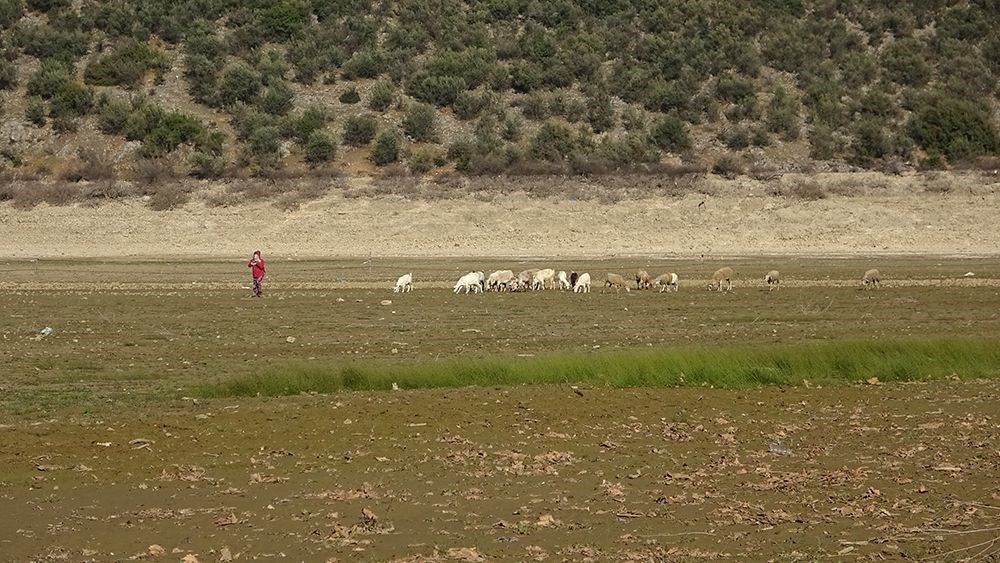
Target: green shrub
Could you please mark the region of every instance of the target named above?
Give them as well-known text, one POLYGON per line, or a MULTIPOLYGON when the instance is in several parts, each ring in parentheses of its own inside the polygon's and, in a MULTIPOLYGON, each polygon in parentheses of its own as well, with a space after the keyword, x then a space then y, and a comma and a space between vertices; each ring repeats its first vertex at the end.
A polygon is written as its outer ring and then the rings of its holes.
POLYGON ((613 128, 615 124, 615 113, 611 103, 610 96, 602 93, 587 98, 587 117, 592 129, 596 133, 602 133, 613 128))
POLYGON ((436 131, 437 115, 436 111, 432 106, 425 104, 411 104, 408 108, 402 123, 404 133, 409 137, 418 141, 435 141, 436 131))
POLYGON ((312 9, 308 0, 271 0, 264 3, 258 15, 260 28, 268 40, 282 42, 302 32, 311 19, 312 9))
POLYGON ((751 140, 751 132, 745 127, 732 127, 720 134, 720 140, 724 143, 727 148, 734 150, 741 150, 750 146, 751 140))
POLYGON ((522 113, 526 118, 534 120, 543 120, 548 118, 551 114, 551 94, 540 91, 534 91, 527 94, 523 99, 521 105, 522 113))
POLYGON ((33 23, 28 25, 20 26, 16 29, 19 42, 22 46, 25 53, 40 59, 57 59, 70 63, 88 52, 90 40, 89 35, 83 31, 67 29, 56 29, 50 25, 33 23))
POLYGON ((177 112, 163 112, 142 139, 143 144, 142 151, 144 155, 148 157, 161 155, 171 152, 184 143, 193 143, 203 135, 204 129, 198 120, 185 114, 177 112))
POLYGON ((0 90, 13 90, 17 84, 17 68, 13 63, 2 58, 0 58, 0 90))
POLYGON ((344 129, 343 140, 345 144, 353 146, 362 146, 371 142, 375 135, 377 127, 377 122, 374 116, 369 115, 350 116, 345 120, 344 129))
POLYGON ((383 80, 378 82, 373 85, 369 93, 368 107, 373 110, 381 112, 386 110, 391 106, 395 99, 396 95, 395 89, 391 82, 383 80))
POLYGON ((28 0, 28 7, 34 11, 48 12, 56 10, 60 10, 71 6, 71 0, 28 0))
POLYGON ((317 130, 310 134, 306 143, 305 150, 306 161, 311 165, 317 165, 332 160, 336 152, 336 147, 334 142, 328 134, 322 131, 317 130))
POLYGON ((465 81, 459 77, 422 75, 418 74, 410 84, 408 88, 410 95, 420 101, 441 106, 453 105, 459 94, 466 89, 465 81))
POLYGON ((799 133, 799 122, 798 113, 801 108, 799 101, 790 95, 784 88, 779 86, 775 91, 769 104, 766 123, 768 131, 781 134, 787 140, 797 139, 799 133))
POLYGON ((881 63, 890 79, 898 83, 913 86, 918 86, 926 83, 931 79, 932 70, 927 61, 927 57, 924 46, 919 40, 912 38, 904 38, 892 42, 884 50, 880 58, 881 63))
POLYGON ((85 69, 84 78, 86 83, 96 85, 109 86, 116 85, 131 88, 137 87, 148 71, 152 70, 163 73, 169 70, 169 61, 163 52, 153 48, 146 44, 133 41, 128 41, 109 53, 90 62, 85 69))
POLYGON ((724 155, 716 160, 712 168, 713 174, 719 175, 731 179, 743 173, 744 169, 743 165, 738 158, 730 155, 724 155))
POLYGON ((202 55, 196 54, 186 55, 184 60, 185 66, 185 75, 188 85, 188 91, 195 100, 205 104, 214 105, 220 64, 202 55))
POLYGON ((840 151, 840 144, 833 131, 830 127, 822 124, 815 125, 809 135, 810 149, 810 157, 814 159, 827 160, 834 158, 840 151))
POLYGON ((926 151, 944 155, 951 161, 967 159, 982 155, 997 154, 1000 150, 1000 137, 987 111, 966 100, 945 96, 936 96, 915 111, 911 117, 907 126, 910 135, 917 144, 926 151))
POLYGON ((9 29, 21 18, 24 12, 24 4, 23 0, 0 0, 0 29, 9 29))
POLYGON ((380 133, 376 139, 371 151, 371 160, 378 166, 384 166, 399 160, 400 146, 400 140, 398 135, 395 131, 385 130, 380 133))
POLYGON ((374 51, 367 50, 357 52, 347 61, 343 64, 342 71, 343 77, 348 80, 365 79, 377 78, 382 72, 383 64, 381 56, 374 51))
POLYGON ((478 93, 470 91, 464 91, 458 94, 454 103, 454 109, 456 117, 463 120, 468 120, 479 116, 489 105, 491 99, 489 95, 485 93, 478 93))
POLYGON ((870 166, 873 162, 889 155, 893 149, 890 139, 881 123, 873 120, 864 120, 856 127, 851 145, 852 155, 852 161, 862 166, 870 166))
POLYGON ((249 137, 246 144, 246 148, 251 158, 260 165, 267 167, 276 167, 280 159, 281 139, 280 131, 275 126, 264 126, 252 132, 249 137))
POLYGON ((42 99, 35 97, 28 98, 28 100, 25 112, 25 118, 37 127, 43 127, 46 123, 46 118, 45 105, 42 99))
POLYGON ((314 106, 306 109, 292 124, 292 135, 301 143, 305 145, 313 132, 320 130, 325 127, 327 120, 327 115, 325 110, 320 107, 314 106))
POLYGON ((62 61, 54 59, 48 59, 43 61, 36 72, 29 80, 27 84, 27 93, 32 96, 38 96, 47 99, 55 95, 58 90, 64 85, 73 81, 72 66, 62 61))
POLYGON ((82 116, 89 112, 93 104, 93 95, 90 90, 76 82, 66 82, 61 85, 55 95, 51 98, 49 106, 50 114, 53 119, 64 118, 72 118, 82 116))
POLYGON ((294 94, 288 85, 283 82, 277 82, 266 88, 257 103, 257 107, 266 113, 273 115, 286 115, 293 107, 294 94))
POLYGON ((506 115, 500 129, 500 134, 503 139, 510 142, 516 142, 520 140, 522 134, 523 124, 522 120, 515 115, 506 115))
POLYGON ((550 122, 545 122, 531 141, 529 148, 529 154, 534 158, 555 162, 565 159, 577 148, 578 144, 572 130, 561 124, 550 122))
POLYGON ((355 88, 352 87, 340 95, 338 99, 341 103, 348 104, 354 104, 360 102, 360 96, 355 88))
POLYGON ((675 116, 669 115, 659 119, 654 123, 650 134, 651 138, 656 145, 663 150, 670 152, 681 152, 691 147, 691 141, 687 126, 685 123, 675 116))
POLYGON ((716 84, 716 93, 719 98, 726 101, 734 103, 741 103, 748 98, 755 97, 755 88, 751 80, 732 74, 724 74, 719 77, 716 84))
POLYGON ((231 106, 238 102, 252 104, 256 99, 262 87, 262 81, 259 73, 244 62, 236 62, 228 65, 222 70, 218 85, 217 102, 223 106, 231 106))

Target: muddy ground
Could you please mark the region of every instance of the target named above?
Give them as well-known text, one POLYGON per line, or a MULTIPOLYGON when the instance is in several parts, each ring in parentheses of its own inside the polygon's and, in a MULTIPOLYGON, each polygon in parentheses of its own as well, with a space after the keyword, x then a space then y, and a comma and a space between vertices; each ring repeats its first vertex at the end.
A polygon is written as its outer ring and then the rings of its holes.
POLYGON ((247 298, 245 264, 235 262, 7 261, 0 291, 3 372, 0 391, 0 560, 256 560, 639 560, 867 560, 996 558, 1000 545, 1000 457, 996 380, 729 391, 706 389, 571 389, 568 385, 336 394, 282 398, 194 400, 193 385, 296 362, 419 361, 477 356, 517 358, 557 350, 591 350, 685 344, 771 343, 867 337, 994 336, 1000 333, 1000 273, 995 260, 923 257, 832 260, 756 257, 728 261, 738 272, 732 294, 707 293, 698 286, 721 262, 643 260, 519 262, 499 259, 423 260, 273 261, 264 300, 247 298), (467 269, 528 268, 542 264, 583 271, 677 270, 685 283, 678 294, 544 293, 456 296, 443 286, 467 269), (886 274, 886 289, 866 292, 856 286, 861 271, 875 264, 886 274), (390 293, 393 278, 413 268, 418 288, 406 297, 390 293), (787 274, 786 288, 769 294, 758 279, 774 266, 787 274))

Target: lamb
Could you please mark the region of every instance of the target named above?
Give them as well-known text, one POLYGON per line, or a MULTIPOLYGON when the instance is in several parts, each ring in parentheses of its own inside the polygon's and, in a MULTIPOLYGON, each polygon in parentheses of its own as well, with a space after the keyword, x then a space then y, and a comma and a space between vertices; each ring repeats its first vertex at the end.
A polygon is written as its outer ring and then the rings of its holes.
POLYGON ((679 276, 675 273, 665 273, 655 278, 651 284, 655 287, 660 287, 659 292, 671 289, 676 293, 679 289, 679 276))
POLYGON ((412 277, 412 273, 409 273, 399 277, 393 290, 394 293, 407 292, 412 291, 412 285, 413 281, 412 277))
POLYGON ((872 288, 878 288, 881 284, 881 276, 878 269, 870 269, 863 274, 862 281, 863 286, 865 289, 872 288))
POLYGON ((576 278, 573 290, 575 294, 579 292, 589 293, 591 286, 591 276, 587 273, 583 273, 576 278))
POLYGON ((532 290, 545 289, 547 285, 553 285, 555 273, 554 269, 546 268, 536 272, 533 278, 532 285, 532 290))
POLYGON ((480 278, 480 272, 470 272, 470 273, 463 275, 454 286, 454 293, 458 295, 464 288, 466 295, 471 291, 476 293, 481 291, 480 278))
POLYGON ((781 281, 780 274, 777 270, 771 270, 764 276, 764 280, 768 287, 769 292, 773 289, 780 289, 780 285, 781 281))
POLYGON ((557 279, 560 290, 572 289, 572 285, 567 276, 566 271, 559 271, 557 275, 557 279))
POLYGON ((724 280, 727 284, 727 290, 732 291, 732 278, 734 273, 732 268, 728 267, 722 267, 713 274, 712 279, 708 284, 708 288, 710 291, 714 289, 722 292, 722 283, 724 280))
POLYGON ((605 287, 611 287, 616 289, 616 293, 620 293, 620 291, 623 287, 628 293, 630 290, 624 277, 618 274, 608 273, 606 277, 605 287))
POLYGON ((647 289, 652 287, 651 278, 648 272, 644 270, 639 270, 635 276, 635 280, 637 285, 637 289, 647 289))

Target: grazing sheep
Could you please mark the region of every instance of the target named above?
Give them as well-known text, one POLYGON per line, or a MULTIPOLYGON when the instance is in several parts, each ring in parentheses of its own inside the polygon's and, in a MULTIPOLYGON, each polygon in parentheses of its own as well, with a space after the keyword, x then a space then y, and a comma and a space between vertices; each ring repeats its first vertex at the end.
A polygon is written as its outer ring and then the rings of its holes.
POLYGON ((780 274, 777 270, 771 270, 764 276, 764 280, 768 287, 769 292, 773 289, 780 289, 780 285, 781 281, 780 274))
POLYGON ((587 273, 583 273, 577 277, 575 282, 573 291, 576 293, 580 292, 589 293, 591 286, 591 276, 587 273))
POLYGON ((569 279, 570 285, 575 288, 579 276, 578 276, 577 272, 573 271, 570 274, 569 279))
POLYGON ((878 288, 881 284, 881 276, 878 269, 870 269, 863 274, 862 281, 863 286, 865 289, 872 288, 878 288))
POLYGON ((713 275, 711 280, 708 285, 708 289, 722 291, 722 283, 724 280, 727 284, 727 290, 732 291, 732 278, 734 273, 732 268, 728 267, 723 267, 716 271, 713 275))
POLYGON ((494 291, 500 291, 509 289, 514 278, 514 273, 510 270, 500 270, 492 273, 487 280, 486 285, 486 289, 494 291))
POLYGON ((480 271, 470 272, 476 274, 478 281, 480 292, 485 292, 485 277, 484 272, 480 271))
POLYGON ((394 288, 393 292, 395 293, 412 291, 412 285, 413 281, 412 277, 412 273, 409 273, 399 277, 394 288))
POLYGON ((518 274, 516 280, 518 289, 527 289, 532 288, 534 277, 538 270, 533 269, 529 269, 523 271, 518 274))
POLYGON ((481 291, 480 278, 479 272, 470 272, 470 273, 463 275, 454 286, 454 293, 457 294, 464 290, 467 295, 471 290, 474 294, 481 291))
POLYGON ((572 289, 572 285, 567 276, 566 271, 558 271, 557 277, 558 283, 560 290, 572 289))
POLYGON ((651 278, 648 272, 644 270, 639 270, 635 276, 636 285, 638 290, 651 288, 652 286, 651 278))
POLYGON ((547 268, 536 272, 533 278, 532 285, 532 290, 546 289, 548 285, 554 285, 555 270, 547 268))
POLYGON ((656 277, 653 281, 653 287, 659 286, 659 292, 671 289, 676 293, 679 289, 679 276, 675 273, 666 273, 656 277))
POLYGON ((618 274, 608 273, 606 277, 605 287, 615 288, 618 294, 623 287, 628 293, 630 290, 624 277, 618 274))

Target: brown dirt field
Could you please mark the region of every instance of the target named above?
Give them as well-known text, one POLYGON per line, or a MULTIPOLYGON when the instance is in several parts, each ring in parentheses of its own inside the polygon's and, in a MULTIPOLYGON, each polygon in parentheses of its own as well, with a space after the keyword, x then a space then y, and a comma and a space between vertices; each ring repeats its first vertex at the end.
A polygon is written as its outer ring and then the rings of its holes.
POLYGON ((26 211, 0 204, 0 257, 138 257, 147 256, 212 257, 244 256, 258 246, 274 257, 413 256, 587 256, 638 255, 683 257, 749 255, 839 255, 910 254, 995 255, 1000 247, 1000 231, 990 227, 1000 211, 997 178, 974 174, 942 180, 952 187, 947 193, 927 192, 928 179, 921 176, 898 177, 859 173, 849 174, 786 175, 777 180, 701 178, 695 185, 674 186, 669 179, 639 178, 623 183, 610 179, 502 179, 456 180, 458 187, 406 179, 356 179, 331 181, 329 195, 301 204, 297 209, 282 211, 269 202, 248 202, 232 207, 207 207, 202 200, 227 188, 200 184, 198 197, 180 209, 158 213, 139 200, 106 203, 95 207, 42 205, 26 211), (815 182, 828 197, 812 201, 773 193, 790 190, 802 182, 815 182), (355 197, 360 193, 388 194, 375 197, 355 197))
POLYGON ((160 410, 49 418, 0 426, 0 491, 5 515, 0 521, 0 548, 6 560, 178 560, 190 554, 202 561, 290 558, 305 561, 386 560, 414 561, 553 560, 561 561, 800 560, 987 560, 1000 550, 1000 496, 996 382, 942 382, 813 389, 763 389, 738 392, 700 389, 586 390, 578 397, 567 386, 345 394, 260 401, 188 401, 160 410))

